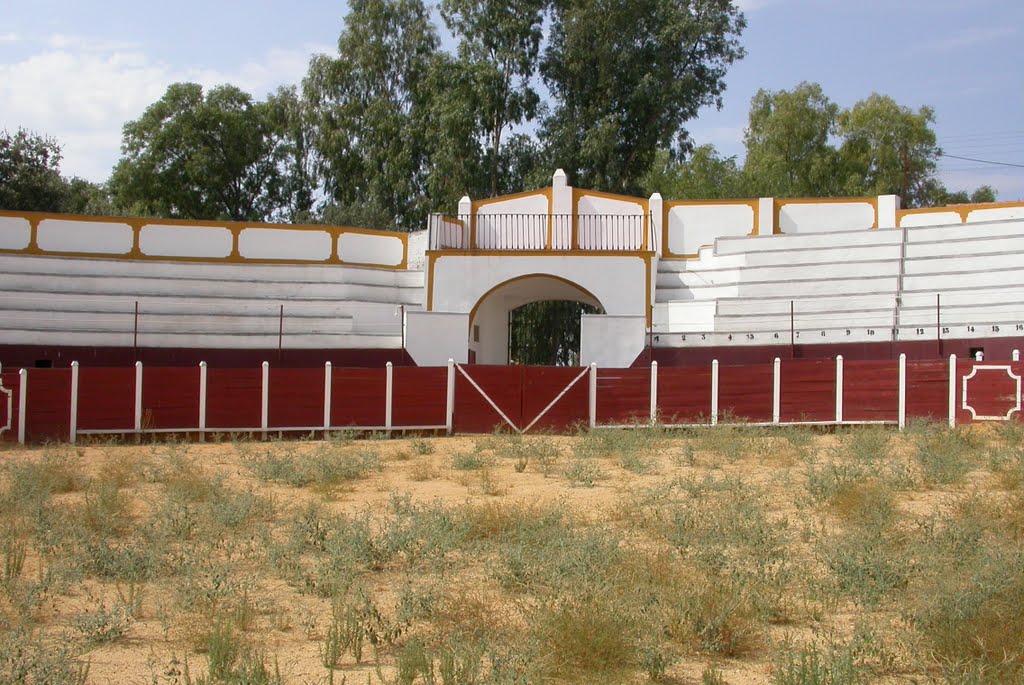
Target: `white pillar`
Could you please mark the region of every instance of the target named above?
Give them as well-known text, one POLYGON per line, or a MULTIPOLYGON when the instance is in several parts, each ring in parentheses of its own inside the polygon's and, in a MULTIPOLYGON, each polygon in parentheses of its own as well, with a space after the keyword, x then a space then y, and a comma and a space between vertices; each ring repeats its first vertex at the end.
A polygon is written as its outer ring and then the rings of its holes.
POLYGON ((325 364, 325 383, 324 394, 323 417, 323 428, 325 435, 329 431, 331 424, 332 382, 332 363, 328 360, 325 364))
POLYGON ((650 391, 650 423, 653 425, 657 423, 657 409, 658 377, 658 364, 656 360, 651 362, 650 391))
POLYGON ((269 424, 269 362, 264 361, 261 366, 261 432, 265 438, 269 424))
POLYGON ((77 438, 79 387, 79 362, 73 361, 71 365, 70 413, 69 432, 69 440, 71 444, 76 443, 77 438))
POLYGON ((718 421, 719 407, 719 361, 716 359, 712 361, 711 380, 711 425, 717 425, 718 421))
POLYGON ((758 210, 757 227, 758 235, 764 236, 773 234, 775 229, 775 211, 774 198, 759 198, 758 203, 758 210))
POLYGON ((956 354, 951 354, 949 360, 949 385, 948 408, 948 422, 950 427, 955 427, 956 418, 956 354))
POLYGON ((649 250, 655 251, 656 255, 661 256, 664 252, 663 239, 664 237, 662 224, 664 203, 662 195, 656 192, 649 199, 649 230, 647 238, 647 245, 649 250))
POLYGON ((137 361, 135 365, 136 370, 135 379, 135 396, 134 419, 134 429, 137 440, 142 429, 143 385, 143 365, 141 361, 137 361))
POLYGON ((447 365, 446 407, 446 434, 453 435, 454 404, 455 398, 455 364, 453 359, 449 358, 447 365))
POLYGON ((772 423, 777 425, 780 421, 781 409, 781 362, 780 358, 776 357, 773 363, 773 404, 772 423))
POLYGON ((589 427, 594 428, 597 422, 597 374, 598 370, 597 363, 595 362, 590 365, 589 384, 589 401, 588 405, 589 411, 589 427))
POLYGON ((836 395, 835 400, 835 419, 836 423, 843 423, 843 386, 844 382, 843 359, 842 355, 836 356, 836 380, 835 391, 836 395))
POLYGON ((980 362, 984 361, 983 360, 983 352, 979 350, 975 354, 975 361, 980 362))
POLYGON ((386 363, 386 377, 385 400, 385 429, 390 433, 392 426, 393 392, 393 365, 390 361, 386 363))
POLYGON ((901 353, 899 357, 898 374, 898 426, 901 431, 905 428, 906 422, 906 355, 901 353))
POLYGON ((1020 360, 1020 352, 1018 349, 1014 349, 1011 356, 1011 360, 1015 362, 1019 362, 1020 360))
POLYGON ((901 204, 899 196, 895 195, 881 195, 877 197, 877 228, 882 229, 897 228, 897 214, 901 204))
POLYGON ((19 406, 18 429, 18 442, 25 445, 26 439, 27 392, 27 382, 28 380, 27 369, 22 368, 19 372, 20 379, 19 386, 19 406))
POLYGON ((207 415, 207 362, 201 361, 199 365, 200 382, 199 387, 199 416, 198 416, 200 435, 200 440, 204 442, 205 438, 207 415))

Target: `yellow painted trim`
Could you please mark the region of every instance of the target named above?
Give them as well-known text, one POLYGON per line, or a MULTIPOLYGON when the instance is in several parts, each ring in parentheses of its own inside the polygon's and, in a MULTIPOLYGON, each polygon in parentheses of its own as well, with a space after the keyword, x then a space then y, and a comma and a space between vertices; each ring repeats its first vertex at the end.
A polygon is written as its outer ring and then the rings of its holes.
POLYGON ((760 211, 759 200, 755 199, 698 200, 687 200, 667 201, 663 202, 662 219, 662 250, 663 258, 670 259, 689 259, 698 257, 698 254, 680 254, 672 252, 669 246, 669 215, 672 209, 677 207, 696 206, 748 206, 752 208, 752 229, 748 236, 754 236, 759 235, 760 211))
POLYGON ((562 277, 547 273, 531 273, 513 277, 491 288, 479 298, 474 306, 470 310, 468 323, 469 329, 471 332, 476 313, 483 301, 496 291, 505 286, 515 282, 537 278, 547 278, 561 282, 572 287, 581 293, 589 297, 596 302, 601 309, 605 310, 604 306, 599 299, 592 293, 575 282, 562 277))
POLYGON ((428 251, 426 255, 427 259, 427 287, 426 310, 431 312, 433 308, 434 273, 436 261, 442 255, 428 251))
POLYGON ((864 197, 841 197, 819 198, 774 198, 774 219, 773 234, 782 234, 780 219, 782 208, 787 205, 832 204, 866 204, 872 207, 874 216, 872 224, 868 230, 878 229, 878 196, 866 196, 864 197))
POLYGON ((585 257, 599 258, 604 257, 644 257, 653 253, 651 251, 621 250, 599 252, 586 250, 474 250, 446 250, 427 250, 426 255, 469 257, 585 257))
POLYGON ((992 203, 976 203, 947 205, 939 207, 919 208, 903 210, 898 210, 896 214, 898 227, 902 226, 902 221, 905 216, 924 214, 949 213, 955 213, 959 215, 962 223, 966 225, 968 216, 971 212, 979 210, 1024 207, 1024 202, 994 202, 992 203))
POLYGON ((406 270, 408 265, 408 233, 404 232, 309 224, 268 224, 241 222, 128 217, 114 217, 0 210, 0 217, 23 218, 30 222, 30 242, 28 247, 22 250, 0 249, 1 254, 25 254, 72 258, 132 260, 142 261, 296 265, 307 264, 335 264, 387 270, 406 270), (70 221, 92 223, 111 223, 128 225, 133 230, 133 244, 130 252, 121 254, 42 250, 38 245, 38 225, 43 220, 70 221), (245 258, 240 255, 238 246, 240 233, 246 229, 258 229, 312 231, 328 233, 332 240, 332 255, 326 260, 283 260, 245 258), (229 231, 232 235, 232 250, 228 257, 191 257, 162 255, 154 256, 142 253, 139 244, 142 229, 150 225, 215 228, 229 231), (338 250, 340 236, 347 233, 397 239, 402 242, 402 261, 396 265, 367 264, 360 262, 347 262, 341 259, 338 250))

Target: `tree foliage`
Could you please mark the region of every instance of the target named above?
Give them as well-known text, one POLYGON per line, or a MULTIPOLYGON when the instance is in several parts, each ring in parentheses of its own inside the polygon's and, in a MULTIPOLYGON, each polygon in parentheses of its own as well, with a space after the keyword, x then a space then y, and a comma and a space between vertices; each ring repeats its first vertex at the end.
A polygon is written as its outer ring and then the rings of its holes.
POLYGON ((4 131, 0 135, 0 209, 23 211, 61 211, 66 197, 66 185, 60 173, 61 147, 54 139, 19 128, 14 134, 4 131))
POLYGON ((319 56, 313 59, 303 87, 316 119, 315 144, 327 199, 341 206, 360 207, 372 214, 389 217, 389 223, 408 229, 419 228, 430 205, 425 196, 427 151, 426 108, 429 94, 426 87, 440 39, 421 0, 353 0, 338 42, 338 57, 319 56))
POLYGON ((536 302, 524 305, 512 311, 510 317, 510 343, 509 356, 512 363, 528 365, 574 366, 579 364, 581 315, 597 313, 597 309, 592 306, 574 301, 557 300, 536 302))
POLYGON ((902 198, 905 206, 921 206, 929 200, 929 180, 933 177, 941 150, 937 145, 935 132, 931 127, 935 120, 934 111, 928 107, 922 107, 916 112, 898 104, 890 97, 877 94, 872 95, 839 114, 837 131, 842 140, 840 151, 843 167, 843 193, 853 195, 897 194, 902 198))
POLYGON ((282 202, 278 157, 269 108, 234 86, 226 85, 213 88, 205 95, 201 86, 193 83, 178 83, 170 86, 163 97, 148 108, 139 119, 124 124, 123 157, 114 170, 110 185, 116 201, 134 213, 175 218, 203 219, 260 220, 272 215, 282 202))
POLYGON ((602 190, 636 193, 659 147, 679 153, 689 150, 690 142, 684 126, 704 105, 720 105, 727 68, 744 54, 737 40, 746 22, 730 0, 553 0, 550 38, 541 63, 541 72, 554 100, 551 113, 545 120, 541 134, 554 164, 565 169, 577 185, 602 190))
POLYGON ((839 107, 826 96, 818 84, 801 83, 791 91, 776 91, 758 90, 751 102, 748 127, 745 134, 746 159, 744 167, 749 189, 762 196, 818 196, 835 194, 838 153, 830 143, 830 136, 834 135, 839 107))
POLYGON ((459 40, 458 65, 466 74, 476 95, 474 118, 486 137, 487 163, 490 174, 490 195, 498 195, 502 165, 501 150, 502 137, 507 127, 533 120, 541 99, 529 81, 535 73, 542 35, 542 29, 546 0, 441 0, 440 11, 448 27, 459 40))

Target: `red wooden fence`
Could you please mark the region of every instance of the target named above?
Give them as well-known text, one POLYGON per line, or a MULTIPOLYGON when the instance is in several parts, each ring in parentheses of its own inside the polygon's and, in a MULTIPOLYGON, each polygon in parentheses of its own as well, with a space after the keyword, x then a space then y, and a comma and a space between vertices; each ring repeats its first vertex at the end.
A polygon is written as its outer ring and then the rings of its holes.
POLYGON ((566 431, 581 425, 606 426, 659 422, 670 425, 712 424, 727 421, 767 424, 903 423, 917 417, 960 423, 983 420, 1018 420, 1021 404, 1022 362, 962 361, 844 361, 788 360, 769 364, 699 368, 642 368, 620 369, 454 365, 437 368, 281 368, 185 368, 100 368, 34 369, 0 373, 0 439, 28 442, 75 439, 80 435, 161 432, 250 432, 358 430, 431 430, 473 433, 493 431, 496 427, 518 431, 566 431))

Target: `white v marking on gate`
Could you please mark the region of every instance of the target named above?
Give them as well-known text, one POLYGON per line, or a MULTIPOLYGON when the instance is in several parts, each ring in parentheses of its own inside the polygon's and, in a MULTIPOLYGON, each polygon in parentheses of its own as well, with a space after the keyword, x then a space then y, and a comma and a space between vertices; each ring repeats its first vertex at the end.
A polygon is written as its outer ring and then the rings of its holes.
POLYGON ((581 373, 570 382, 525 428, 519 432, 526 433, 566 394, 566 393, 591 370, 590 367, 585 367, 581 373))
POLYGON ((478 392, 513 430, 519 433, 523 432, 517 427, 486 393, 468 374, 460 364, 455 366, 469 382, 478 392))

